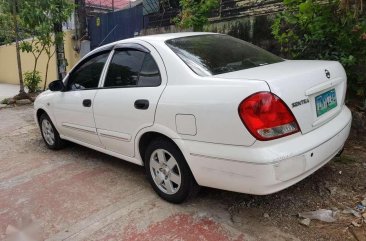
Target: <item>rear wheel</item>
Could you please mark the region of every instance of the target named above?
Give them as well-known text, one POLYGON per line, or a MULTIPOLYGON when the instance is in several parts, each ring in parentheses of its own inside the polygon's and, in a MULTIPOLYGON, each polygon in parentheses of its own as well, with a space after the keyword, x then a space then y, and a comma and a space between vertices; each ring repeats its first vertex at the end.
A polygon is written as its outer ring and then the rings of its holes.
POLYGON ((44 113, 40 116, 39 121, 40 125, 41 133, 46 145, 49 149, 53 149, 56 150, 61 149, 64 145, 64 140, 61 139, 58 132, 47 114, 44 113))
POLYGON ((198 186, 189 168, 183 155, 175 144, 170 141, 163 138, 159 138, 151 142, 148 147, 145 154, 145 171, 152 186, 159 196, 168 201, 174 203, 181 203, 198 191, 198 186))

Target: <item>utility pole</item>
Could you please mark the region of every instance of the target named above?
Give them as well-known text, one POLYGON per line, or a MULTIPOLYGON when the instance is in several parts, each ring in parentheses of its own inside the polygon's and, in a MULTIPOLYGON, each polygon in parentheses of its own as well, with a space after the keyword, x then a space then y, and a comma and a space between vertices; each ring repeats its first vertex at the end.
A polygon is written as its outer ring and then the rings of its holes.
POLYGON ((55 23, 54 26, 55 38, 58 38, 55 45, 56 45, 56 53, 57 65, 58 75, 58 79, 62 80, 66 75, 66 64, 67 66, 64 48, 63 38, 63 34, 62 23, 55 23))
MULTIPOLYGON (((54 23, 54 30, 56 41, 56 55, 57 65, 58 75, 58 79, 62 80, 66 75, 66 68, 67 62, 65 56, 64 46, 63 35, 63 27, 61 22, 56 22, 58 23, 54 23)), ((61 11, 62 6, 58 4, 58 10, 61 11)), ((63 2, 63 0, 61 0, 60 3, 61 5, 63 2)))
POLYGON ((114 0, 112 0, 112 9, 113 13, 115 9, 114 6, 114 0))
POLYGON ((75 18, 76 22, 76 34, 77 40, 83 39, 86 35, 87 22, 86 21, 86 11, 85 0, 75 0, 76 10, 75 12, 76 16, 75 18))

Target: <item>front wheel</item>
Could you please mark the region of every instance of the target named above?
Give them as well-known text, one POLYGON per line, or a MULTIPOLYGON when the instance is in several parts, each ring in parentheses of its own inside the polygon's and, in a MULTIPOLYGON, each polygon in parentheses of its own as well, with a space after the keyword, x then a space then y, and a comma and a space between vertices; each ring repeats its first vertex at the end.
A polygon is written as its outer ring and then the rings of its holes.
POLYGON ((62 148, 64 145, 64 140, 61 139, 58 132, 54 126, 51 120, 48 115, 44 113, 40 116, 39 120, 41 132, 46 145, 49 149, 57 150, 62 148))
POLYGON ((162 138, 158 138, 150 143, 145 154, 145 171, 152 186, 159 196, 168 201, 174 203, 181 203, 198 191, 198 186, 187 164, 183 155, 175 144, 168 140, 162 138))

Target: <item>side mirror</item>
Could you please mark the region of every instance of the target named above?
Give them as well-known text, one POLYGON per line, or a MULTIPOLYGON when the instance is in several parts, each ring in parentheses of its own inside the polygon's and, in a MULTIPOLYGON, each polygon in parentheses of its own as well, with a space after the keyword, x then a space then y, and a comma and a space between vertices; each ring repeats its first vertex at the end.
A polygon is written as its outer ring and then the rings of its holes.
POLYGON ((60 91, 64 90, 64 86, 65 87, 62 81, 60 80, 54 80, 56 81, 52 81, 49 85, 48 88, 49 86, 49 90, 54 91, 60 91))

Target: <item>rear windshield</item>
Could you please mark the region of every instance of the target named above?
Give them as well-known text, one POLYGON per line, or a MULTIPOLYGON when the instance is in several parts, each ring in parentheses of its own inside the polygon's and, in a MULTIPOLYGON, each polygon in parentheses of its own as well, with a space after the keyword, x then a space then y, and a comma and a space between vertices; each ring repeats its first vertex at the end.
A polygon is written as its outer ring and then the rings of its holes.
POLYGON ((197 74, 201 76, 208 76, 226 73, 276 63, 284 61, 283 59, 260 48, 239 39, 227 35, 215 34, 210 35, 201 35, 178 38, 166 41, 166 43, 192 70, 197 74))

